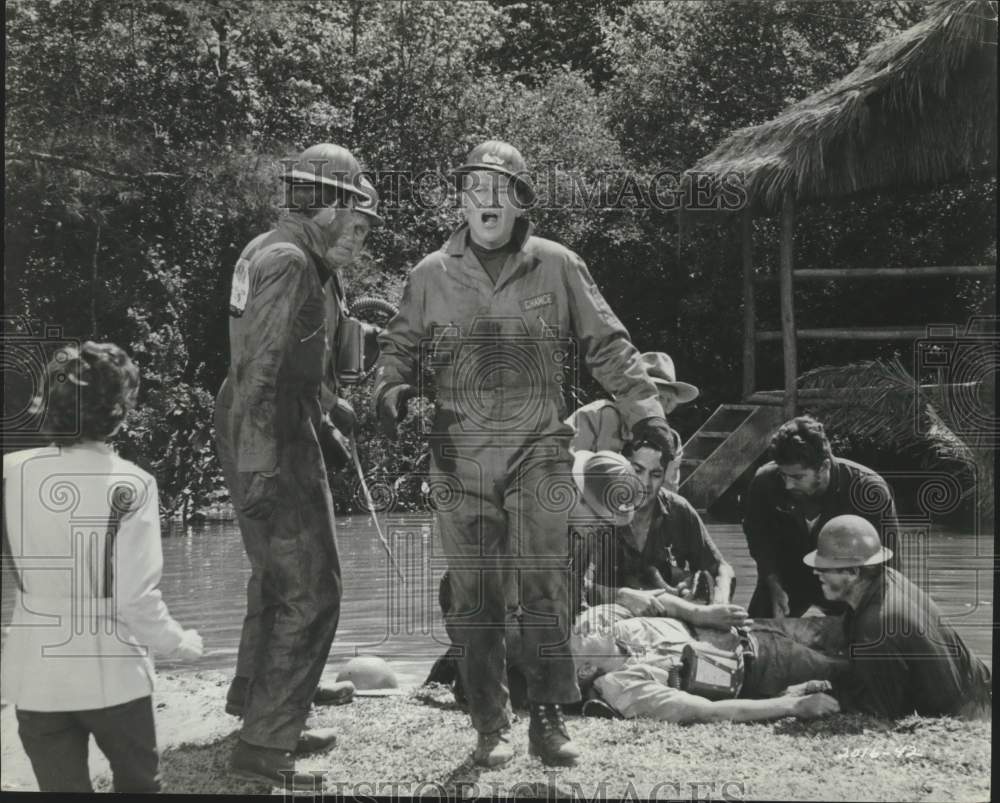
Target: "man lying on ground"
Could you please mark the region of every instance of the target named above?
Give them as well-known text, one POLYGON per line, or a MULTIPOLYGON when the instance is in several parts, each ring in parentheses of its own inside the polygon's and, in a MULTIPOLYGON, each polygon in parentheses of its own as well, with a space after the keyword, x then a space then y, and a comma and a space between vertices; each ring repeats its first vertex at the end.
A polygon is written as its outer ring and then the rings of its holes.
POLYGON ((586 611, 577 621, 571 641, 582 692, 588 697, 583 713, 626 718, 644 717, 679 723, 770 720, 788 716, 809 719, 839 711, 837 700, 827 694, 831 680, 846 669, 847 660, 835 654, 843 642, 839 621, 833 617, 769 620, 755 623, 748 629, 696 628, 675 617, 634 617, 621 606, 601 605, 586 611))
POLYGON ((850 672, 834 680, 833 692, 844 710, 897 719, 914 713, 924 716, 991 717, 992 705, 991 673, 982 661, 971 653, 959 634, 945 621, 933 600, 897 571, 886 565, 893 551, 882 547, 876 527, 862 517, 844 514, 828 521, 819 533, 817 548, 802 559, 805 565, 813 569, 828 600, 845 602, 850 609, 843 619, 844 641, 849 647, 850 672))

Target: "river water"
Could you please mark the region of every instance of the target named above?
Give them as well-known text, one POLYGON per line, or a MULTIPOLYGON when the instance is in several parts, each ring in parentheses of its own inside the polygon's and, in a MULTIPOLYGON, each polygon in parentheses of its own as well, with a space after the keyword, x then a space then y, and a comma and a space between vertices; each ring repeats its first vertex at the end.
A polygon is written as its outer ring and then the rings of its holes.
MULTIPOLYGON (((340 623, 328 665, 330 672, 355 654, 381 655, 392 663, 401 685, 418 685, 448 642, 437 603, 437 585, 445 565, 435 550, 430 516, 423 515, 387 517, 381 522, 406 581, 401 583, 388 563, 370 516, 359 515, 338 519, 338 540, 344 587, 340 623)), ((163 539, 164 571, 161 589, 173 615, 185 626, 197 628, 203 636, 207 654, 193 665, 159 659, 157 667, 174 671, 216 669, 231 672, 235 667, 249 567, 235 522, 219 522, 175 531, 163 539)), ((994 550, 992 532, 977 536, 934 527, 912 555, 921 555, 903 564, 908 575, 928 590, 974 652, 991 665, 994 550)), ((737 573, 736 602, 747 605, 754 585, 755 569, 738 524, 709 524, 710 533, 737 573)), ((2 622, 8 624, 14 590, 6 582, 3 589, 2 622)))

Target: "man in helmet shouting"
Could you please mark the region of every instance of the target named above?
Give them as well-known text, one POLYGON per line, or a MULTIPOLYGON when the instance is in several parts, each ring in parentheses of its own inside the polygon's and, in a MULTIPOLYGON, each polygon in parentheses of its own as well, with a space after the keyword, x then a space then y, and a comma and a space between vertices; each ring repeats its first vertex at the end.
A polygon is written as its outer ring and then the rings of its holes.
POLYGON ((452 493, 437 508, 437 525, 449 567, 452 601, 446 620, 451 641, 463 651, 460 670, 478 740, 473 759, 481 765, 497 766, 512 758, 504 641, 507 579, 515 568, 530 719, 530 749, 547 763, 572 764, 579 755, 563 723, 560 705, 580 700, 568 638, 570 629, 568 512, 574 498, 569 447, 573 431, 566 425, 562 386, 569 378, 574 348, 581 353, 592 373, 618 401, 623 417, 635 434, 669 449, 670 435, 656 391, 627 332, 600 293, 581 258, 560 244, 534 236, 524 214, 535 198, 522 155, 510 144, 491 140, 475 148, 455 174, 460 180, 465 221, 440 250, 424 258, 408 276, 399 311, 381 335, 374 402, 384 433, 393 437, 425 368, 435 372, 436 413, 430 439, 434 483, 452 493))
POLYGON ((330 732, 302 731, 311 702, 336 702, 338 690, 317 688, 340 617, 341 580, 332 506, 318 435, 321 417, 320 392, 328 346, 324 287, 331 273, 327 253, 336 246, 352 214, 360 165, 349 151, 333 144, 310 146, 284 177, 290 211, 275 229, 255 239, 243 250, 234 274, 230 302, 230 370, 217 396, 215 418, 217 447, 252 569, 248 590, 248 609, 241 636, 236 676, 227 696, 226 710, 244 718, 230 767, 240 777, 313 789, 313 777, 293 774, 295 753, 327 746, 334 740, 330 732))

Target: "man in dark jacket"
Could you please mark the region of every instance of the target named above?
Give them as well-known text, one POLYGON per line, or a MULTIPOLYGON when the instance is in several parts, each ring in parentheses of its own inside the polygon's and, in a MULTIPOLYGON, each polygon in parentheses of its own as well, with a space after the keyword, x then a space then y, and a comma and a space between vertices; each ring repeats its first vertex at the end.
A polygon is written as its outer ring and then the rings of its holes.
POLYGON ((813 604, 828 613, 843 613, 843 605, 826 599, 815 576, 802 564, 802 557, 816 547, 817 534, 827 521, 841 514, 857 514, 870 521, 890 549, 898 554, 896 545, 898 525, 892 494, 884 479, 871 469, 848 460, 834 457, 822 424, 809 416, 802 416, 784 423, 773 436, 770 445, 771 461, 758 470, 746 494, 743 528, 751 554, 757 565, 757 585, 749 606, 749 616, 763 618, 801 615, 813 604))
POLYGON ((945 620, 933 600, 901 574, 885 565, 893 553, 881 545, 878 533, 868 520, 851 514, 832 518, 819 532, 818 547, 802 560, 817 576, 827 599, 845 602, 849 609, 844 618, 844 628, 850 659, 850 672, 833 680, 833 693, 844 711, 854 711, 889 718, 900 718, 911 714, 973 718, 992 716, 991 674, 981 660, 972 654, 960 636, 945 620))
POLYGON ((321 420, 320 389, 327 360, 327 323, 323 289, 331 274, 326 254, 337 243, 359 191, 354 181, 361 168, 350 152, 336 145, 323 144, 307 149, 286 176, 292 210, 273 231, 255 239, 243 252, 234 273, 230 304, 230 369, 215 402, 216 445, 253 573, 248 585, 248 610, 241 637, 236 676, 227 696, 227 711, 243 716, 243 725, 232 758, 232 772, 242 778, 313 789, 314 777, 294 775, 294 753, 327 746, 334 740, 331 732, 302 732, 311 702, 334 702, 317 689, 339 619, 341 581, 331 497, 317 433, 321 420))

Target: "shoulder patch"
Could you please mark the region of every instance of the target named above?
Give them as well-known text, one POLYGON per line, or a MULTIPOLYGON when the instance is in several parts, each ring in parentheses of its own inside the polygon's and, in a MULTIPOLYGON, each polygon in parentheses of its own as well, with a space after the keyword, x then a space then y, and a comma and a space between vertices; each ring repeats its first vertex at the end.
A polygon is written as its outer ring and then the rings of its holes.
POLYGON ((250 266, 253 261, 268 256, 279 256, 286 255, 299 258, 305 266, 308 261, 303 251, 297 245, 287 242, 281 242, 273 243, 257 250, 253 248, 264 240, 269 233, 257 237, 244 250, 237 262, 233 273, 229 306, 230 316, 235 317, 241 317, 245 310, 248 302, 250 291, 250 266))

